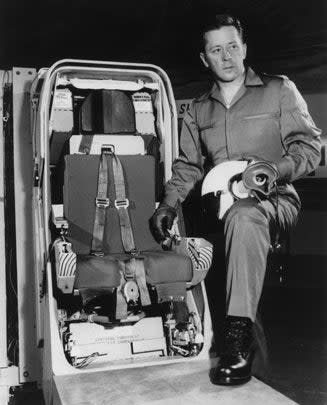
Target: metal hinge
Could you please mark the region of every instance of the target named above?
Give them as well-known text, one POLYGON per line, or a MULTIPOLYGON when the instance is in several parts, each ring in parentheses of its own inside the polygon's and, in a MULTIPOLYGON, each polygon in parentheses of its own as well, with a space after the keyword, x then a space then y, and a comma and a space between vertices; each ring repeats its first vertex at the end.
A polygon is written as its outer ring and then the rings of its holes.
POLYGON ((34 166, 33 181, 34 187, 39 187, 40 185, 39 167, 39 164, 37 163, 35 163, 34 166))
POLYGON ((31 100, 32 108, 34 110, 36 110, 38 106, 39 101, 39 97, 38 96, 34 96, 31 100))
POLYGON ((9 112, 6 112, 5 116, 2 117, 3 120, 6 124, 9 120, 10 116, 9 112))
POLYGON ((37 162, 34 163, 33 179, 33 183, 34 187, 40 187, 42 180, 43 170, 44 164, 44 160, 42 157, 40 164, 37 162))

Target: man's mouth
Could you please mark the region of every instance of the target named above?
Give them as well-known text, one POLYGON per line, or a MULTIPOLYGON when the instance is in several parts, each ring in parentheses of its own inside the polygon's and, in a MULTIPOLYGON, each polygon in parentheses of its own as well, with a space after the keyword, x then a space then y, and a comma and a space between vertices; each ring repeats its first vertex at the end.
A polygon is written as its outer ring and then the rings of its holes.
POLYGON ((233 69, 233 66, 227 66, 222 69, 224 70, 228 70, 226 71, 233 69))

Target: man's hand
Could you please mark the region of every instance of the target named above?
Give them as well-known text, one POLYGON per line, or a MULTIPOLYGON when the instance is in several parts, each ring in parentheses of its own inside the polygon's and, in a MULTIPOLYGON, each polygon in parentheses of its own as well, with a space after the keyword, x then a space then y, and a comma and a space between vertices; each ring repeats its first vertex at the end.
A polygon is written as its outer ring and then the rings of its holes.
POLYGON ((242 176, 242 180, 246 188, 252 190, 256 191, 267 196, 270 194, 275 184, 279 177, 279 172, 276 165, 274 163, 266 161, 258 161, 249 164, 244 171, 242 176))
POLYGON ((166 238, 170 236, 168 231, 173 225, 174 220, 177 215, 177 212, 175 208, 164 203, 162 203, 158 208, 153 215, 150 220, 150 228, 155 240, 159 243, 166 239, 166 238))

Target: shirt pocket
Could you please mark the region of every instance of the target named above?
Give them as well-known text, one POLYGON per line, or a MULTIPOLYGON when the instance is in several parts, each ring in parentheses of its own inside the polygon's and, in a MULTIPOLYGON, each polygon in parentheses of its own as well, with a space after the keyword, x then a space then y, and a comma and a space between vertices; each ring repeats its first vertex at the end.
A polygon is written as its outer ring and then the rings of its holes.
POLYGON ((251 115, 247 115, 242 117, 245 121, 259 120, 278 119, 280 116, 279 112, 265 112, 263 113, 251 115))
POLYGON ((274 158, 281 154, 280 125, 279 112, 265 112, 261 113, 241 116, 239 123, 240 138, 238 142, 237 141, 239 147, 242 152, 257 154, 259 156, 269 158, 267 157, 274 158))
POLYGON ((246 134, 244 135, 251 138, 266 137, 279 132, 279 119, 280 115, 276 112, 265 112, 263 113, 250 115, 246 115, 241 118, 242 131, 246 134))

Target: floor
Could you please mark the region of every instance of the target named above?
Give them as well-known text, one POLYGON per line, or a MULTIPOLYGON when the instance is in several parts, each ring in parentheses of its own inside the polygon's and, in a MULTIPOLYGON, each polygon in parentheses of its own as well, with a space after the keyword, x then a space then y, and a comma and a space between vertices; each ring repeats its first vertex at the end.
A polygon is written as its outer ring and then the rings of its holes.
POLYGON ((241 404, 262 405, 297 405, 293 401, 255 378, 252 378, 250 382, 239 387, 234 388, 212 385, 208 378, 209 370, 208 366, 209 360, 202 361, 184 362, 177 364, 164 364, 143 368, 125 369, 67 376, 55 377, 55 386, 57 390, 54 401, 54 405, 91 405, 98 404, 109 405, 187 405, 191 404, 202 405, 237 405, 241 404))
POLYGON ((324 288, 307 289, 299 288, 292 289, 277 287, 263 295, 263 317, 270 355, 270 372, 266 382, 272 387, 302 405, 327 405, 327 289, 325 283, 324 288))
MULTIPOLYGON (((264 382, 276 390, 282 393, 300 405, 327 405, 327 321, 326 317, 327 303, 327 288, 312 288, 308 289, 283 287, 276 284, 265 288, 262 299, 261 309, 269 351, 269 372, 264 378, 264 382)), ((26 389, 15 393, 10 405, 43 405, 41 392, 33 390, 33 387, 26 387, 26 389)))

